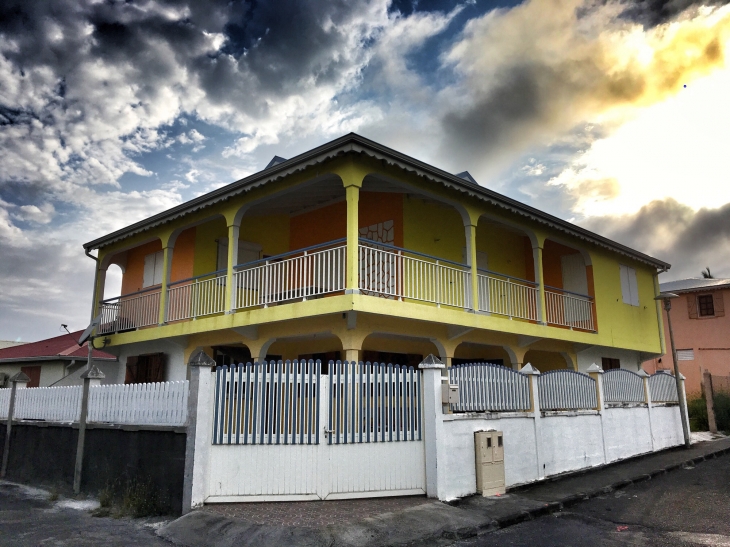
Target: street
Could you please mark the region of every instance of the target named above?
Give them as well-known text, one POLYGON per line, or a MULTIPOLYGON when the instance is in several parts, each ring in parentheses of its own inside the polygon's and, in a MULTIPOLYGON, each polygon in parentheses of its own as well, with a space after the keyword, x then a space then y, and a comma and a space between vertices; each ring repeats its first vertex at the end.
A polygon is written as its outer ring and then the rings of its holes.
POLYGON ((147 520, 143 519, 134 520, 126 518, 97 518, 90 515, 89 508, 94 502, 77 502, 69 500, 50 501, 44 491, 2 482, 0 486, 0 547, 34 547, 43 545, 84 547, 89 546, 129 547, 140 546, 170 546, 171 544, 155 536, 154 530, 160 519, 147 520))
POLYGON ((680 470, 571 506, 564 511, 454 544, 459 547, 524 546, 536 547, 623 546, 678 546, 699 545, 725 547, 730 545, 730 457, 725 456, 680 470))

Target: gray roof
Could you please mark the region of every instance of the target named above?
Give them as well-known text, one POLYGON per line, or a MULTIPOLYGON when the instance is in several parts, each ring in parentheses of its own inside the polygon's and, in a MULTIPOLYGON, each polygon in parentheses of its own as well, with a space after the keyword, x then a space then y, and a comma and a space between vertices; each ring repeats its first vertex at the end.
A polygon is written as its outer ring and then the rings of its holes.
POLYGON ((424 178, 533 220, 537 222, 627 256, 665 271, 671 268, 670 264, 640 252, 554 216, 488 189, 472 181, 444 171, 356 134, 350 133, 295 157, 276 164, 252 175, 109 234, 98 238, 83 245, 86 251, 103 247, 130 236, 156 227, 193 212, 210 206, 323 162, 329 159, 351 153, 361 154, 402 168, 424 178))
POLYGON ((730 279, 717 279, 695 278, 685 279, 661 283, 660 284, 660 290, 663 292, 677 292, 694 291, 726 288, 730 288, 730 279))

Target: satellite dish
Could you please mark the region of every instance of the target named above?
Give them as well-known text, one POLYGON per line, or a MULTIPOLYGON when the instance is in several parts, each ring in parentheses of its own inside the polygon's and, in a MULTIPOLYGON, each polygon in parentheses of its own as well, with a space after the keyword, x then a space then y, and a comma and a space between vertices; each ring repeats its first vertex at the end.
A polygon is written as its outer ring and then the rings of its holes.
POLYGON ((93 331, 93 329, 99 325, 101 318, 101 313, 96 317, 95 317, 79 338, 78 345, 81 346, 89 339, 93 331))

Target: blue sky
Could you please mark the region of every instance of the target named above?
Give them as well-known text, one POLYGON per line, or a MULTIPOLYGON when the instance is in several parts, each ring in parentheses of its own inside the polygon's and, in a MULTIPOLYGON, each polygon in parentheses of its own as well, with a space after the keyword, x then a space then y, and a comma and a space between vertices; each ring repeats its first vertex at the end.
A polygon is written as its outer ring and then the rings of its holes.
POLYGON ((719 276, 730 276, 730 189, 724 157, 730 140, 730 118, 725 97, 730 96, 730 72, 725 61, 730 33, 730 10, 722 1, 679 2, 548 0, 503 3, 479 1, 366 1, 284 0, 275 3, 174 0, 99 1, 53 0, 40 3, 6 0, 0 12, 0 339, 34 340, 57 334, 60 323, 83 329, 88 320, 93 262, 84 255, 80 244, 264 168, 273 155, 291 157, 352 130, 450 172, 470 171, 479 183, 673 263, 666 280, 697 275, 707 265, 719 276))

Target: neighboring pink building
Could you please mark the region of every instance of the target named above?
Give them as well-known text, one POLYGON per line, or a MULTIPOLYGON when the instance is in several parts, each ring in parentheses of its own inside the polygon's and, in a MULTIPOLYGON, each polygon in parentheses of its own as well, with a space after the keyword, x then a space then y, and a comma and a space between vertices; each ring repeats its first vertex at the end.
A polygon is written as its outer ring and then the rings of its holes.
MULTIPOLYGON (((686 377, 685 386, 688 395, 700 393, 703 370, 709 370, 712 375, 730 376, 730 315, 726 316, 724 302, 730 302, 730 279, 713 279, 691 278, 659 284, 661 291, 675 293, 680 297, 672 300, 671 316, 680 372, 686 377)), ((667 353, 659 358, 644 363, 644 369, 651 374, 657 370, 673 370, 673 365, 666 315, 662 308, 667 353)))

